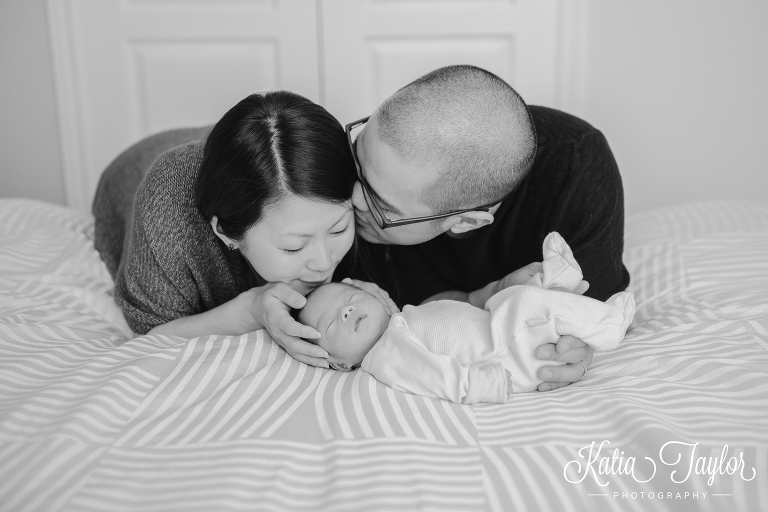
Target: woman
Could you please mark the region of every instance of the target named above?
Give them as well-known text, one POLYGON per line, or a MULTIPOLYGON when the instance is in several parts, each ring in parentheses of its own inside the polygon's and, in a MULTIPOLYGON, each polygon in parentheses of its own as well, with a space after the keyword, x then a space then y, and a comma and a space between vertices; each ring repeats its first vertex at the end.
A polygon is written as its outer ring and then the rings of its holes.
MULTIPOLYGON (((206 129, 171 131, 143 140, 122 154, 103 173, 94 202, 95 244, 115 280, 115 298, 134 332, 178 335, 189 338, 207 334, 237 335, 263 328, 296 359, 317 366, 327 366, 325 350, 300 338, 318 338, 320 333, 295 321, 289 314, 291 308, 302 308, 307 292, 331 280, 335 270, 354 243, 354 213, 350 201, 357 176, 342 127, 323 107, 289 91, 250 95, 227 112, 202 142, 206 129)), ((391 309, 395 305, 376 286, 371 284, 391 309)))

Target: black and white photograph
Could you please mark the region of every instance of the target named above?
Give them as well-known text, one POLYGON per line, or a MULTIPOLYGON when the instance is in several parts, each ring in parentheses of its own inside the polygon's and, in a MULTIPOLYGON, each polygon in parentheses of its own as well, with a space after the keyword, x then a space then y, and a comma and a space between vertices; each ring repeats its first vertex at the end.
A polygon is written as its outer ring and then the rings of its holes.
POLYGON ((263 511, 267 512, 414 511, 765 512, 768 508, 768 4, 764 0, 0 0, 0 512, 263 511))

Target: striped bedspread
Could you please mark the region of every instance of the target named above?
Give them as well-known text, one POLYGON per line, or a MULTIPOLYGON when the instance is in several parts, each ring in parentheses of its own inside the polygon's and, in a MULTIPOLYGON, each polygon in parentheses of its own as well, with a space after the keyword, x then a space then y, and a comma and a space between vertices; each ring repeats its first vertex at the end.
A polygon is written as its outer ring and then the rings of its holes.
POLYGON ((92 244, 92 219, 69 209, 35 201, 0 199, 0 511, 267 510, 341 511, 346 510, 646 510, 768 511, 768 206, 751 203, 709 202, 652 211, 628 219, 625 257, 638 303, 637 317, 619 350, 597 354, 587 376, 576 384, 553 392, 516 395, 510 404, 463 406, 393 391, 362 372, 343 373, 306 366, 291 359, 262 331, 239 337, 203 337, 191 340, 165 336, 133 337, 111 297, 112 283, 92 244))

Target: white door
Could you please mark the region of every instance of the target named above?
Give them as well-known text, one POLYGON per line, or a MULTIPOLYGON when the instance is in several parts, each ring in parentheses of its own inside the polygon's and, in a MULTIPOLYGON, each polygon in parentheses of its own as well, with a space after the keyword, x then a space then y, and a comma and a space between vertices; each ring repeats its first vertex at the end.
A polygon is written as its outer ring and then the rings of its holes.
POLYGON ((331 0, 322 3, 320 14, 322 18, 323 56, 321 77, 326 107, 344 123, 369 115, 384 98, 416 78, 438 67, 453 64, 473 64, 492 71, 512 85, 528 102, 553 106, 557 104, 559 34, 558 29, 562 14, 560 2, 552 0, 331 0))
POLYGON ((250 93, 274 89, 290 89, 318 102, 317 18, 315 0, 48 0, 48 6, 59 112, 67 202, 71 206, 88 211, 101 172, 112 159, 130 144, 151 133, 174 127, 215 123, 229 107, 250 93))
POLYGON ((368 115, 386 96, 421 75, 442 65, 465 63, 479 65, 499 75, 515 87, 528 102, 564 108, 572 106, 579 90, 572 78, 578 75, 579 25, 582 0, 47 0, 59 116, 67 204, 88 211, 100 172, 121 151, 144 136, 171 127, 213 124, 230 106, 252 92, 274 89, 288 89, 320 102, 343 123, 368 115))

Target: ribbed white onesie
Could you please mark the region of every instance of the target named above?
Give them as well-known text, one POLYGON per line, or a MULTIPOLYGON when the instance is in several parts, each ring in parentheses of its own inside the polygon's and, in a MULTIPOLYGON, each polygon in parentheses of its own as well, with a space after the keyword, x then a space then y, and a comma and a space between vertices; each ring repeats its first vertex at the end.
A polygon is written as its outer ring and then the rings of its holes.
POLYGON ((541 366, 559 364, 537 359, 534 351, 539 345, 556 342, 563 335, 573 335, 599 351, 611 350, 621 342, 634 316, 635 304, 633 295, 628 292, 617 293, 604 303, 597 300, 552 288, 574 289, 582 278, 581 270, 566 242, 556 233, 550 233, 543 243, 543 272, 533 277, 526 285, 510 287, 496 294, 487 301, 484 310, 463 302, 444 300, 417 306, 406 306, 401 313, 393 315, 386 331, 364 359, 361 366, 378 380, 398 390, 467 404, 481 402, 505 403, 507 399, 507 379, 504 370, 509 370, 514 393, 534 391, 540 382, 535 373, 541 366))

